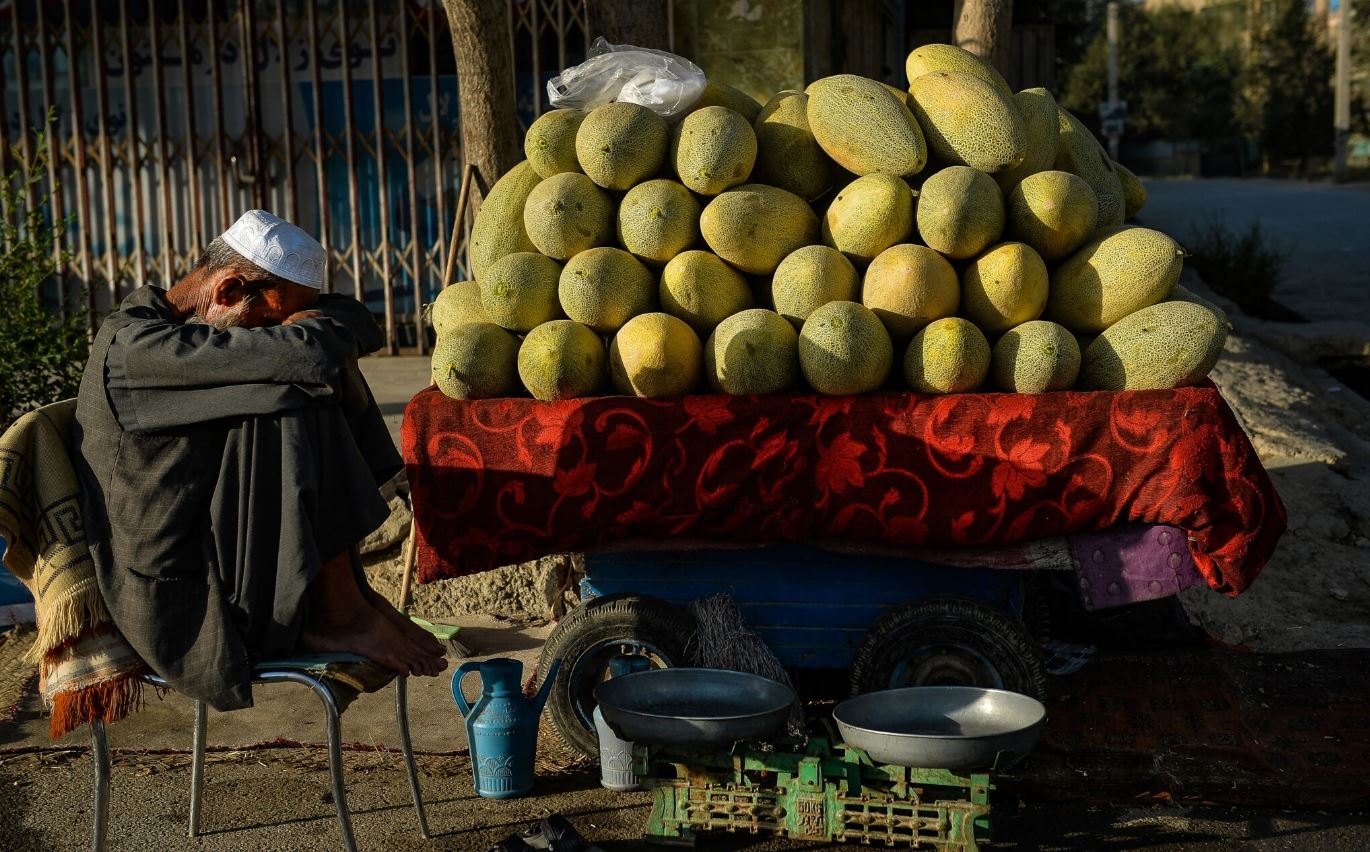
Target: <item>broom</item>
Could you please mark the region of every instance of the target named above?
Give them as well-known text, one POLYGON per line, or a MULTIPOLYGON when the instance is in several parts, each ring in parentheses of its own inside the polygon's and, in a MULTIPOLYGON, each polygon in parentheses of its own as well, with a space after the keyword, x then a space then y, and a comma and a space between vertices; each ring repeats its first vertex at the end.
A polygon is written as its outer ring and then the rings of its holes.
POLYGON ((411 529, 403 551, 403 573, 398 610, 416 624, 431 634, 444 648, 446 654, 458 659, 475 656, 475 651, 458 639, 457 635, 461 628, 457 625, 432 622, 408 613, 411 602, 412 582, 416 564, 416 521, 411 523, 411 529))

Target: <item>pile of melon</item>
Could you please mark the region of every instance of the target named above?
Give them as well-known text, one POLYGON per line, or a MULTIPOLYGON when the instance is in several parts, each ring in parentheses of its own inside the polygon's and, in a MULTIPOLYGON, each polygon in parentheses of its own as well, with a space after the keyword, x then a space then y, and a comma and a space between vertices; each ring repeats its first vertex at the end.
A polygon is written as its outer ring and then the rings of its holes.
POLYGON ((585 112, 559 109, 541 116, 526 133, 526 158, 492 187, 474 224, 468 253, 473 280, 451 284, 433 305, 435 383, 459 400, 520 395, 550 400, 614 393, 660 398, 710 391, 739 395, 810 390, 835 396, 901 388, 921 393, 1150 389, 1193 384, 1208 375, 1222 350, 1228 326, 1222 311, 1178 286, 1184 251, 1163 232, 1125 224, 1146 202, 1143 185, 1043 88, 1013 93, 994 67, 954 45, 925 45, 907 57, 908 91, 845 73, 777 94, 764 106, 737 90, 711 82, 695 108, 672 123, 639 104, 613 103, 585 112))

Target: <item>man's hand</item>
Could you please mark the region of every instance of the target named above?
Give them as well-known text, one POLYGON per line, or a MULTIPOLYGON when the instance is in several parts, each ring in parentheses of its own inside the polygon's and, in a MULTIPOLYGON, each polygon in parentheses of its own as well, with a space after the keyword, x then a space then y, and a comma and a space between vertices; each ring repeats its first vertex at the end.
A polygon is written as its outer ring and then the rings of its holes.
POLYGON ((297 312, 291 315, 284 320, 281 324, 288 326, 298 321, 322 317, 325 315, 320 311, 311 309, 297 312))

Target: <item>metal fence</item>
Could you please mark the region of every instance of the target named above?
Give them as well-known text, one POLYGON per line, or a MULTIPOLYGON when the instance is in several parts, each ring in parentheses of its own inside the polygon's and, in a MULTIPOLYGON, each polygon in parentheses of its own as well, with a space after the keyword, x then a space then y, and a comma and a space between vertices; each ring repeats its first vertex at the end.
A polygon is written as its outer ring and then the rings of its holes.
MULTIPOLYGON (((319 235, 330 256, 327 289, 356 295, 383 318, 391 350, 425 343, 420 312, 438 291, 452 226, 460 163, 457 84, 450 36, 440 0, 99 0, 0 0, 0 173, 7 174, 34 153, 38 130, 45 130, 48 178, 34 192, 56 186, 50 212, 56 222, 71 217, 61 247, 74 258, 58 275, 62 293, 82 293, 93 321, 143 282, 169 286, 187 271, 205 244, 247 208, 263 206, 319 235)), ((520 117, 526 123, 544 109, 544 81, 584 57, 587 35, 584 6, 572 0, 510 0, 520 117)))

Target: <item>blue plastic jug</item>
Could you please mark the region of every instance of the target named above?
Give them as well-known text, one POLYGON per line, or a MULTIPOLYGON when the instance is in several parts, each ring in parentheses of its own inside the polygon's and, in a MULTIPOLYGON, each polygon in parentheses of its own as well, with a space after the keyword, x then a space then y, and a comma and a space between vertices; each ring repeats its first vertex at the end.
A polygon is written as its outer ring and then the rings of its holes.
POLYGON ((476 791, 483 798, 511 798, 523 795, 532 790, 534 779, 534 761, 540 716, 560 665, 560 658, 553 661, 546 675, 542 688, 533 700, 525 698, 522 692, 522 664, 514 659, 494 658, 482 662, 470 661, 457 668, 452 679, 453 697, 466 723, 476 791), (473 707, 461 692, 461 680, 472 671, 479 671, 482 681, 482 694, 473 707))

